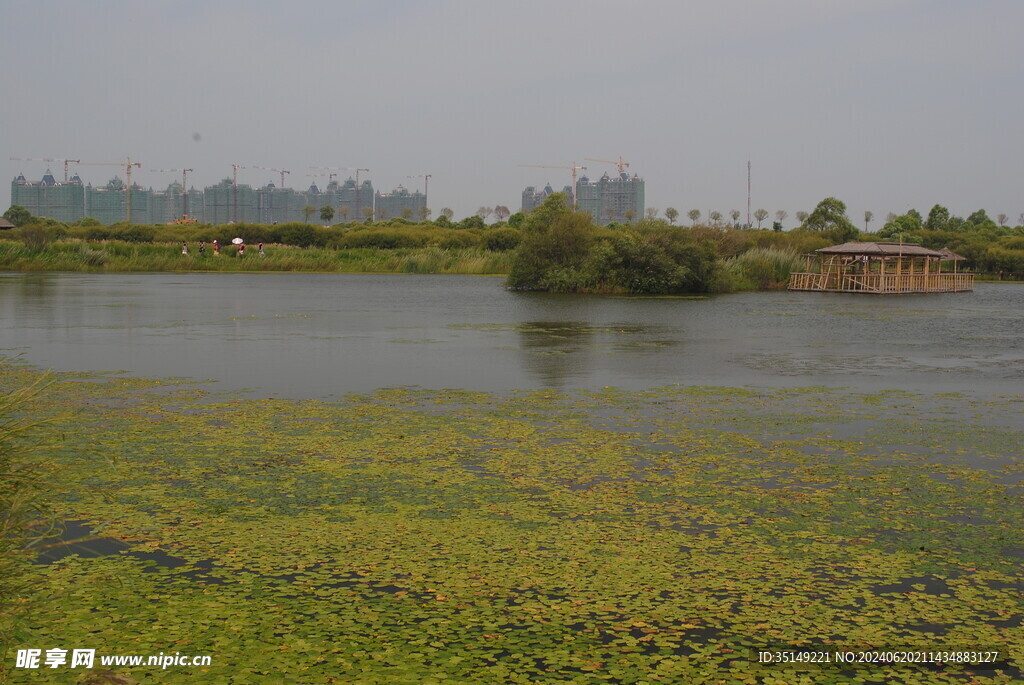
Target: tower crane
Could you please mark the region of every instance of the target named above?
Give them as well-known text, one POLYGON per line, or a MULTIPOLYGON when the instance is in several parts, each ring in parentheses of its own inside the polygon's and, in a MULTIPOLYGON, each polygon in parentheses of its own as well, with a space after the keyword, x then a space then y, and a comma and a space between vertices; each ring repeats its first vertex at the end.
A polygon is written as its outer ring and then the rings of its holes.
POLYGON ((360 207, 360 189, 359 176, 360 172, 368 172, 371 170, 366 168, 342 167, 309 167, 312 169, 319 169, 327 171, 338 171, 342 170, 355 171, 355 209, 358 214, 360 207))
POLYGON ((233 174, 233 217, 232 222, 237 224, 237 212, 238 208, 237 193, 237 170, 248 168, 244 166, 236 164, 232 164, 233 174))
POLYGON ((284 175, 292 173, 288 170, 283 170, 275 168, 270 168, 257 166, 252 168, 254 168, 276 172, 280 174, 280 188, 284 189, 284 175))
POLYGON ((623 171, 630 166, 630 163, 623 160, 620 155, 618 161, 589 158, 586 158, 586 161, 602 162, 603 163, 613 164, 617 166, 620 175, 625 172, 623 171))
POLYGON ((432 174, 424 174, 420 175, 410 175, 405 178, 423 178, 425 183, 424 192, 424 200, 425 206, 429 207, 428 197, 429 191, 429 181, 431 177, 432 179, 432 174))
POLYGON ((576 189, 577 170, 587 170, 586 166, 577 165, 575 161, 569 166, 543 165, 518 165, 522 167, 541 168, 564 169, 571 169, 573 201, 573 206, 576 205, 575 199, 576 189))
POLYGON ((64 182, 68 183, 68 167, 69 163, 80 163, 82 160, 74 159, 41 158, 17 158, 11 157, 10 160, 15 161, 30 161, 53 162, 63 162, 64 168, 64 182))
POLYGON ((182 218, 175 223, 188 224, 195 224, 196 220, 188 216, 188 201, 187 174, 194 170, 190 168, 184 168, 182 169, 166 169, 152 170, 150 171, 159 173, 166 172, 182 172, 182 178, 183 211, 182 218))
POLYGON ((130 157, 127 157, 125 162, 80 162, 80 164, 85 165, 114 166, 121 166, 125 167, 126 173, 126 183, 125 187, 126 197, 126 222, 131 223, 131 193, 132 183, 131 181, 132 167, 141 167, 141 163, 131 161, 130 157))

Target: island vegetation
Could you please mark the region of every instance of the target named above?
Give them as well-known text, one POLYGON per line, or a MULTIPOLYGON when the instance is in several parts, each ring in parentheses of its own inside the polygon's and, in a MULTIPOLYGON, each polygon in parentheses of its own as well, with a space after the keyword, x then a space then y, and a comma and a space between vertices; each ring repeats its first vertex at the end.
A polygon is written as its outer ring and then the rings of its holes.
MULTIPOLYGON (((758 228, 740 225, 738 210, 729 212, 730 221, 711 211, 703 222, 700 210, 689 210, 690 226, 675 225, 680 211, 670 207, 660 219, 652 208, 644 218, 599 227, 587 213, 572 210, 563 194, 555 193, 528 214, 484 211, 454 222, 450 210, 442 210, 435 220, 402 218, 343 222, 328 226, 301 222, 283 224, 103 225, 90 217, 70 224, 33 216, 22 207, 11 207, 4 215, 15 227, 0 233, 0 270, 134 272, 157 271, 268 271, 417 273, 506 275, 508 288, 560 292, 642 294, 714 293, 785 288, 791 271, 802 267, 802 255, 819 248, 851 240, 899 240, 937 249, 948 247, 967 258, 963 267, 991 280, 1024 280, 1024 226, 1008 227, 1004 214, 993 220, 981 209, 962 219, 936 204, 925 217, 915 210, 889 217, 876 233, 860 231, 847 216, 845 204, 835 197, 824 198, 811 213, 797 212, 798 227, 782 230, 787 213, 779 210, 771 228, 760 228, 768 211, 757 211, 758 228), (244 256, 231 241, 238 237, 250 248, 244 256), (260 243, 265 245, 264 255, 252 249, 260 243), (485 221, 493 214, 500 220, 489 225, 485 221), (216 239, 222 246, 217 254, 212 245, 216 239)), ((867 230, 874 216, 866 211, 863 224, 867 230)), ((322 212, 324 222, 334 217, 322 212)))

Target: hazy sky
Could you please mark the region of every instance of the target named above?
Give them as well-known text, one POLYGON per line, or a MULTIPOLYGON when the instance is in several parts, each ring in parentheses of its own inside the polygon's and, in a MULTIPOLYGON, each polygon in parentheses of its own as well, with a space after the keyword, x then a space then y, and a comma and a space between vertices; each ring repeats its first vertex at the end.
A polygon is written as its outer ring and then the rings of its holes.
MULTIPOLYGON (((747 159, 753 164, 753 209, 786 210, 791 217, 829 195, 842 199, 856 223, 871 209, 878 228, 886 213, 943 204, 962 216, 980 207, 1016 219, 1024 209, 1023 61, 1019 42, 1024 16, 1021 0, 519 0, 512 2, 424 0, 337 0, 330 2, 235 0, 2 2, 0 7, 4 105, 0 109, 4 208, 10 204, 9 183, 19 171, 37 181, 48 165, 61 177, 63 164, 10 161, 8 157, 73 158, 89 161, 139 160, 133 180, 160 189, 180 175, 150 170, 191 167, 190 184, 201 188, 231 175, 231 164, 289 169, 286 186, 308 188, 312 166, 366 167, 376 189, 423 188, 411 175, 430 173, 430 208, 452 207, 458 218, 498 203, 517 210, 525 185, 568 185, 569 171, 519 166, 585 164, 592 178, 614 168, 582 159, 623 157, 645 181, 648 207, 746 212, 747 159)), ((77 169, 85 181, 101 186, 122 168, 83 165, 77 169)), ((238 180, 255 186, 281 179, 274 172, 243 169, 238 180)))

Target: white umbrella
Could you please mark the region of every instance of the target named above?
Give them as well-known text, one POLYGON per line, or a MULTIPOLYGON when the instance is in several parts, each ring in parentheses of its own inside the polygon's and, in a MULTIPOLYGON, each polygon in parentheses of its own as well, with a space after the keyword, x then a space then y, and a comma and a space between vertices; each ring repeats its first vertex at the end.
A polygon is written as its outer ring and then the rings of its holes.
POLYGON ((233 245, 234 244, 240 244, 244 243, 243 239, 239 238, 241 237, 237 237, 232 240, 233 245))

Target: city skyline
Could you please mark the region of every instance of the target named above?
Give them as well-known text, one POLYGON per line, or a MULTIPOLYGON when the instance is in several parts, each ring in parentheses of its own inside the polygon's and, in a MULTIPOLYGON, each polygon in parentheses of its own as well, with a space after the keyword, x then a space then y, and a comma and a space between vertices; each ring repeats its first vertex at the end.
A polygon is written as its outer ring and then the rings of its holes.
POLYGON ((239 170, 239 181, 255 186, 281 181, 273 169, 289 169, 286 186, 308 188, 312 166, 370 168, 378 187, 425 189, 413 176, 430 174, 430 206, 468 216, 481 206, 516 206, 523 187, 568 186, 570 172, 523 167, 585 165, 591 179, 615 168, 582 160, 624 158, 645 177, 648 207, 746 212, 748 159, 753 167, 752 205, 772 211, 809 211, 825 196, 843 199, 854 221, 869 209, 877 217, 943 204, 962 217, 980 208, 1018 218, 1024 147, 1015 122, 1022 68, 1015 54, 1015 27, 1024 22, 1024 6, 1007 0, 958 3, 951 0, 868 0, 858 3, 822 3, 811 0, 628 3, 526 0, 513 6, 449 1, 288 4, 221 2, 86 3, 56 2, 5 5, 5 23, 19 27, 0 46, 11 103, 0 112, 1 167, 9 178, 41 176, 46 167, 7 158, 72 158, 94 162, 140 161, 132 181, 161 188, 175 178, 150 169, 193 168, 189 185, 208 187, 230 174, 232 164, 267 168, 239 170))

